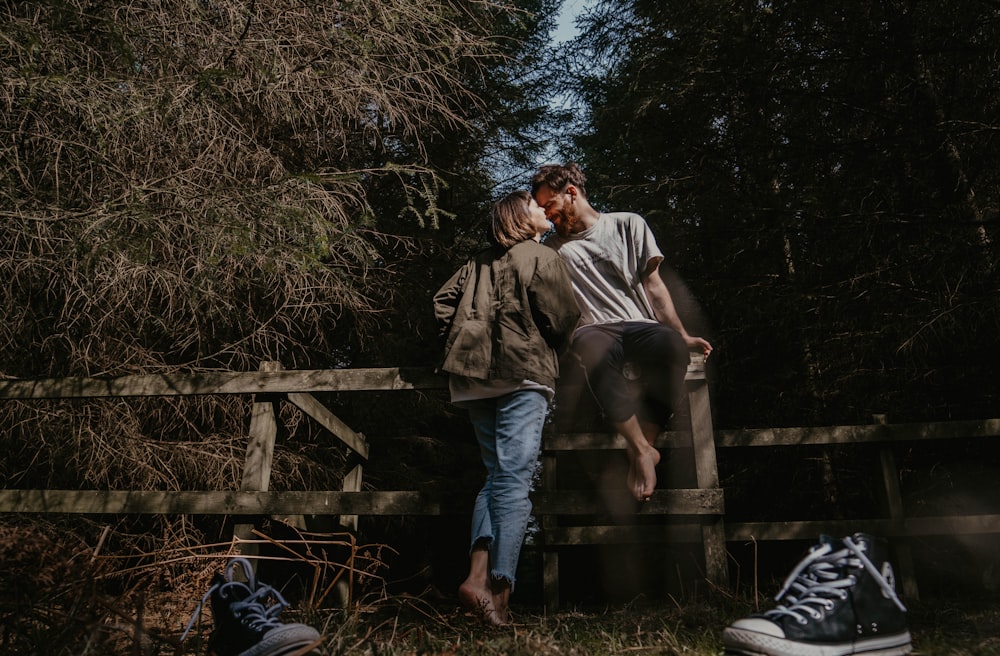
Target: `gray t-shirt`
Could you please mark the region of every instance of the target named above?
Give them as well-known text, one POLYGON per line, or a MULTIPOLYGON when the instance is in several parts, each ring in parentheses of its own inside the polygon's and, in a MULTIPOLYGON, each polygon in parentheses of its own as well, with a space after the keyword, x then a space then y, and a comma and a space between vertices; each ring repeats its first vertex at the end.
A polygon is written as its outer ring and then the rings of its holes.
POLYGON ((568 265, 571 282, 581 310, 581 325, 627 321, 656 321, 642 283, 643 274, 662 261, 663 256, 650 229, 643 218, 636 213, 604 213, 591 228, 564 238, 557 234, 546 239, 545 244, 556 250, 568 265))

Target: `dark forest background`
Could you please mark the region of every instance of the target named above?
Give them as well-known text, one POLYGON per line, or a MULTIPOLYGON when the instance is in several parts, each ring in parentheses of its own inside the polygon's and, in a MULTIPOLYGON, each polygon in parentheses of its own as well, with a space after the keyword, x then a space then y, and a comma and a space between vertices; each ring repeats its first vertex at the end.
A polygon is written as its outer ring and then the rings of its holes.
MULTIPOLYGON (((996 417, 1000 406, 1000 279, 997 266, 1000 171, 1000 5, 984 0, 821 3, 711 0, 598 0, 581 19, 579 37, 555 48, 549 41, 559 0, 244 0, 50 1, 4 2, 0 23, 0 377, 25 378, 256 369, 261 361, 278 360, 287 368, 433 365, 439 354, 430 306, 431 294, 482 241, 489 203, 526 182, 537 164, 574 159, 582 164, 595 207, 641 212, 657 234, 686 324, 717 347, 709 363, 716 428, 867 424, 875 412, 901 423, 996 417)), ((0 404, 0 479, 4 488, 237 489, 249 413, 246 399, 0 404)), ((374 444, 368 484, 380 489, 416 489, 438 478, 475 484, 478 462, 463 419, 441 397, 332 395, 326 400, 374 444)), ((343 456, 302 421, 281 443, 272 480, 276 489, 338 489, 343 456)), ((124 527, 115 544, 126 550, 217 538, 226 528, 159 517, 124 527)), ((950 485, 970 466, 993 481, 996 449, 970 444, 918 458, 949 471, 950 485), (950 470, 944 456, 957 454, 966 464, 950 470)), ((813 482, 781 479, 787 503, 813 482)), ((92 545, 100 526, 80 526, 72 538, 92 545)), ((31 518, 4 517, 10 531, 31 518)), ((837 461, 847 474, 857 463, 837 461)))

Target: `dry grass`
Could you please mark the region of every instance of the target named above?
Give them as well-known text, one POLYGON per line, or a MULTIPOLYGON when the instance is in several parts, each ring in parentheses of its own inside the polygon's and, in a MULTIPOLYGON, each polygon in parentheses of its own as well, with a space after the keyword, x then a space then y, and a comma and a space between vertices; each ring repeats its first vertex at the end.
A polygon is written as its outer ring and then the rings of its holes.
POLYGON ((182 646, 178 638, 211 584, 212 579, 233 555, 254 553, 262 575, 282 582, 283 594, 300 608, 325 609, 352 596, 385 599, 383 575, 386 546, 359 543, 349 532, 311 533, 294 530, 284 524, 265 524, 267 531, 256 531, 254 539, 239 542, 197 543, 191 540, 199 532, 181 519, 173 523, 163 516, 140 528, 132 524, 102 525, 86 520, 64 520, 58 525, 37 518, 8 516, 0 529, 0 559, 5 564, 0 573, 0 650, 5 654, 100 654, 104 656, 140 654, 181 653, 199 642, 197 630, 192 643, 182 646))
MULTIPOLYGON (((534 656, 538 655, 617 656, 630 654, 668 656, 720 656, 723 652, 721 632, 727 624, 753 611, 751 600, 715 596, 714 598, 652 604, 638 602, 625 605, 571 609, 548 615, 537 609, 520 609, 514 626, 502 629, 485 628, 475 619, 456 610, 453 601, 409 597, 385 599, 380 602, 326 614, 301 614, 296 617, 324 630, 325 642, 315 653, 320 656, 408 656, 416 654, 443 656, 534 656)), ((995 656, 1000 653, 1000 602, 981 598, 961 600, 930 600, 910 605, 910 627, 914 642, 914 656, 995 656)))
POLYGON ((601 654, 711 654, 719 652, 718 637, 714 635, 709 616, 719 617, 719 612, 703 605, 647 607, 635 606, 567 611, 546 615, 539 611, 521 610, 513 626, 500 629, 486 628, 474 618, 452 610, 445 604, 430 604, 423 600, 404 599, 390 601, 365 613, 353 611, 328 618, 327 643, 317 651, 321 654, 381 654, 385 655, 424 654, 512 655, 601 654))
MULTIPOLYGON (((459 608, 455 597, 429 589, 422 595, 387 594, 381 577, 384 547, 356 544, 345 534, 299 534, 279 540, 260 533, 259 547, 267 549, 271 565, 294 564, 313 574, 281 619, 308 623, 323 632, 324 642, 313 651, 314 656, 408 656, 412 655, 521 656, 552 655, 594 656, 630 654, 708 656, 722 654, 721 630, 730 622, 770 603, 767 599, 749 600, 714 589, 698 598, 569 608, 550 614, 514 601, 515 624, 502 628, 489 627, 459 608), (329 607, 334 586, 345 579, 344 559, 333 554, 353 556, 355 601, 343 607, 329 607)), ((5 564, 0 576, 0 649, 7 655, 193 656, 202 653, 213 623, 208 609, 183 645, 177 640, 205 592, 232 552, 232 544, 184 544, 185 534, 158 541, 152 550, 148 537, 106 529, 96 550, 84 536, 96 527, 81 522, 76 532, 32 519, 0 530, 0 557, 5 564), (121 555, 100 555, 113 545, 121 555)), ((917 656, 971 656, 1000 654, 1000 604, 996 598, 928 599, 910 604, 910 627, 917 656)))

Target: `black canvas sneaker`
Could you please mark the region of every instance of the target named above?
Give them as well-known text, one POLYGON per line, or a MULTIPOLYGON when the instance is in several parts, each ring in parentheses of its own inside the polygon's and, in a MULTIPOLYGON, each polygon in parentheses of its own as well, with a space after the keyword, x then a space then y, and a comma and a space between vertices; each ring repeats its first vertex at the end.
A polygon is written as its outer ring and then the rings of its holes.
POLYGON ((228 563, 222 574, 216 574, 208 591, 201 601, 180 640, 187 637, 206 601, 210 598, 215 626, 209 640, 208 652, 220 656, 297 656, 306 653, 321 642, 321 636, 315 629, 303 624, 284 624, 277 619, 279 613, 289 605, 277 590, 256 580, 250 563, 244 558, 235 558, 228 563), (247 583, 233 580, 233 569, 238 564, 247 579, 247 583))
POLYGON ((855 654, 874 656, 899 656, 911 652, 911 638, 906 625, 905 608, 895 591, 895 578, 888 558, 886 541, 866 534, 859 533, 839 540, 824 535, 788 577, 775 599, 780 604, 771 610, 739 620, 724 630, 722 638, 727 654, 762 656, 843 656, 855 654))

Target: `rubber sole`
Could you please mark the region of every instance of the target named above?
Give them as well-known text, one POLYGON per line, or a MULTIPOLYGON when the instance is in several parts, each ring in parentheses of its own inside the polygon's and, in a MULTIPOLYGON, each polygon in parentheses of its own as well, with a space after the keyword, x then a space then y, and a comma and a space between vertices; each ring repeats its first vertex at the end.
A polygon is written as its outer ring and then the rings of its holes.
POLYGON ((731 628, 723 630, 723 641, 726 654, 745 656, 851 656, 855 655, 872 656, 903 656, 913 651, 909 632, 894 635, 838 644, 813 644, 793 641, 758 632, 731 628))

